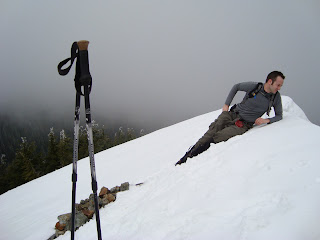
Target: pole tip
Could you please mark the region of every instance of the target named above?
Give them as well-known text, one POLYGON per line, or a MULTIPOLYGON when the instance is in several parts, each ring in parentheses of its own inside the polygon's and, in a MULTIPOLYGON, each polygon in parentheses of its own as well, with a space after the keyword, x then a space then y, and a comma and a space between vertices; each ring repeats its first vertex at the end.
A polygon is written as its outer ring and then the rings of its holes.
POLYGON ((85 40, 81 40, 77 42, 80 52, 82 50, 87 50, 88 49, 89 41, 85 40))

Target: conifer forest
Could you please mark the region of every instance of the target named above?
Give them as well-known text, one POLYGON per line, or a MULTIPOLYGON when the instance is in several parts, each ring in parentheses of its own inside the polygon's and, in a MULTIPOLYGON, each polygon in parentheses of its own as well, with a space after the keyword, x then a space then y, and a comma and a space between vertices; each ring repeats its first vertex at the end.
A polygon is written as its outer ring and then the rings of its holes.
MULTIPOLYGON (((44 121, 38 122, 33 120, 23 121, 16 121, 6 116, 0 115, 0 154, 1 158, 0 165, 0 194, 65 166, 73 162, 73 125, 69 122, 66 124, 59 122, 55 124, 55 127, 51 126, 49 122, 44 121)), ((93 121, 92 126, 94 146, 94 152, 96 153, 139 137, 143 134, 143 130, 136 131, 132 128, 128 127, 115 126, 106 128, 105 126, 93 121)), ((87 132, 85 126, 81 125, 79 133, 79 160, 88 156, 88 147, 87 132)))

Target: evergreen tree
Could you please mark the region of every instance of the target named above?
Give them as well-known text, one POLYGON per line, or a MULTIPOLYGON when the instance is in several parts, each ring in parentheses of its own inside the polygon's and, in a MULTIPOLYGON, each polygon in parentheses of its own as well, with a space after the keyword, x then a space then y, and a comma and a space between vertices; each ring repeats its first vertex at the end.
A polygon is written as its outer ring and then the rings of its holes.
POLYGON ((36 151, 36 147, 35 142, 29 143, 25 137, 21 137, 22 143, 20 144, 20 148, 17 152, 14 161, 9 165, 7 169, 7 173, 6 177, 8 181, 8 185, 7 190, 8 190, 32 180, 42 175, 41 168, 42 170, 40 155, 36 151))
POLYGON ((32 180, 40 176, 40 166, 39 166, 41 161, 39 156, 36 151, 36 147, 35 142, 29 143, 27 142, 26 138, 22 138, 22 143, 20 146, 20 151, 18 151, 16 156, 16 160, 22 162, 22 176, 24 181, 27 182, 32 180))
POLYGON ((5 154, 1 154, 0 163, 0 170, 5 169, 6 165, 7 165, 7 161, 6 156, 5 154))
POLYGON ((0 166, 0 194, 1 194, 8 190, 7 183, 7 175, 6 171, 7 167, 7 160, 5 155, 3 154, 1 155, 0 166))
POLYGON ((141 129, 140 132, 140 137, 145 135, 145 133, 144 129, 141 129))
POLYGON ((120 145, 121 144, 125 142, 125 134, 123 130, 123 127, 120 127, 118 131, 118 132, 115 133, 114 142, 114 146, 120 145))
POLYGON ((132 128, 127 128, 127 130, 126 141, 130 141, 136 138, 134 129, 132 128))
POLYGON ((59 159, 58 150, 58 144, 56 140, 53 128, 52 129, 51 127, 50 132, 48 135, 49 142, 48 147, 48 153, 46 159, 46 172, 49 173, 61 167, 59 159))
POLYGON ((94 147, 94 152, 96 153, 104 150, 111 147, 112 145, 110 138, 105 133, 104 127, 100 128, 99 129, 99 125, 93 121, 92 124, 93 137, 94 147))
POLYGON ((63 129, 60 133, 60 138, 57 148, 58 146, 58 155, 60 166, 65 166, 71 163, 72 161, 72 149, 71 139, 68 137, 66 135, 64 130, 63 129))
POLYGON ((81 125, 79 131, 79 135, 78 158, 81 159, 87 157, 89 155, 88 150, 88 145, 87 134, 87 130, 82 126, 81 125))
POLYGON ((7 168, 7 175, 6 175, 8 182, 7 189, 5 190, 8 190, 14 188, 23 184, 26 182, 23 178, 22 174, 23 170, 23 162, 19 159, 15 158, 13 161, 7 168))

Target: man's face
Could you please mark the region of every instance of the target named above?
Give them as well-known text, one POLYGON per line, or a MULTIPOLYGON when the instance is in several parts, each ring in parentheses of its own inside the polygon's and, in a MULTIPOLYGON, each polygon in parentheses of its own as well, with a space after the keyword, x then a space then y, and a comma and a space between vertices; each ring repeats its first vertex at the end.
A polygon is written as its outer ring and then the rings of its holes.
MULTIPOLYGON (((274 94, 281 89, 282 85, 283 85, 284 79, 279 76, 278 76, 273 84, 270 85, 270 91, 274 94)), ((273 80, 268 80, 271 81, 273 80)))

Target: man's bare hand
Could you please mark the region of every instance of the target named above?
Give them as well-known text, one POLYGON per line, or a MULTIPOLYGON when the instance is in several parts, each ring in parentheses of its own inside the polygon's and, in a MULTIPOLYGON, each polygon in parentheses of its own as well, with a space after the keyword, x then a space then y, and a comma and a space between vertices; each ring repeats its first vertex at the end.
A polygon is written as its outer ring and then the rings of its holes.
POLYGON ((266 124, 270 122, 270 120, 268 119, 259 118, 255 120, 255 124, 258 125, 266 124))
POLYGON ((229 111, 229 106, 225 104, 224 105, 222 109, 222 111, 229 111))

